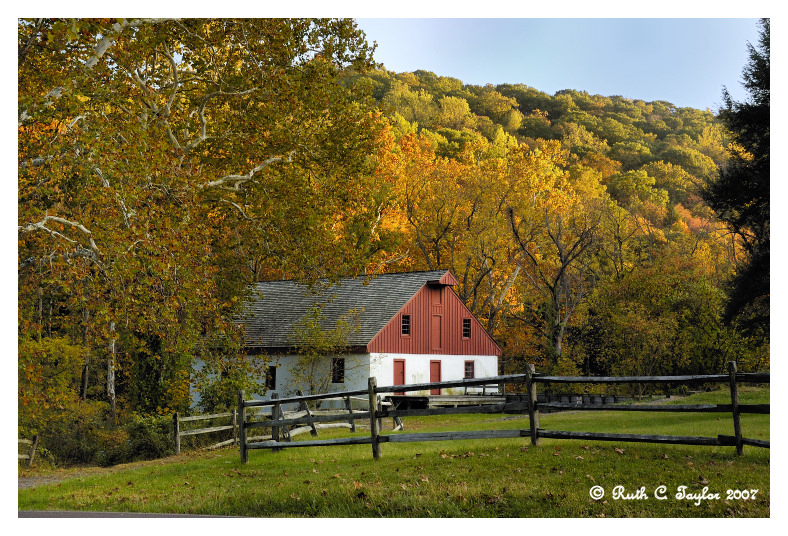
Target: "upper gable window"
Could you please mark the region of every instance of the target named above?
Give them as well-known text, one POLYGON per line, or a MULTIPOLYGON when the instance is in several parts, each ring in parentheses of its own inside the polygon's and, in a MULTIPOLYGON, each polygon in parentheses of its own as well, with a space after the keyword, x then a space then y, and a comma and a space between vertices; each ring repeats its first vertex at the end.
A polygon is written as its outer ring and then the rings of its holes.
POLYGON ((470 339, 471 335, 471 319, 469 318, 464 318, 462 321, 462 338, 465 339, 470 339))
POLYGON ((403 314, 401 324, 401 334, 404 336, 409 336, 411 333, 411 316, 403 314))

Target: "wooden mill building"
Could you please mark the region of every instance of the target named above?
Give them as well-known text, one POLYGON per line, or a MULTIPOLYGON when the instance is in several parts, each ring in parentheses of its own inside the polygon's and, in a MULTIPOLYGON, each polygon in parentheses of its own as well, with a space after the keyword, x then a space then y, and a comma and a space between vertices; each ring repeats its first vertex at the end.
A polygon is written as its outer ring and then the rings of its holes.
MULTIPOLYGON (((346 337, 344 350, 326 358, 323 366, 326 377, 330 377, 329 392, 362 389, 366 388, 368 378, 374 376, 379 386, 398 385, 497 376, 501 350, 452 289, 458 282, 448 270, 385 274, 370 278, 361 277, 342 280, 332 285, 325 284, 313 289, 292 281, 260 282, 244 313, 246 353, 270 356, 265 399, 275 392, 282 398, 300 389, 307 393, 307 386, 292 374, 298 356, 294 342, 299 325, 317 306, 322 331, 335 329, 338 321, 350 319, 356 326, 346 337)), ((418 396, 463 394, 463 389, 439 391, 407 393, 418 396)))

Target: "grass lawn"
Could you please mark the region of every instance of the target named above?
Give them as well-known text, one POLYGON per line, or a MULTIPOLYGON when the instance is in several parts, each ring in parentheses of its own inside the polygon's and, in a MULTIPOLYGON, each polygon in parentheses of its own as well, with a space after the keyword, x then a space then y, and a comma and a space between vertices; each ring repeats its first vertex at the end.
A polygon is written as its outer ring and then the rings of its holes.
MULTIPOLYGON (((770 450, 745 446, 744 456, 736 456, 734 447, 704 447, 542 439, 542 445, 534 447, 527 438, 514 439, 382 444, 382 459, 373 461, 370 445, 298 448, 280 451, 250 450, 248 465, 241 464, 237 449, 191 452, 161 460, 116 467, 46 485, 19 490, 19 510, 49 510, 122 511, 276 517, 764 517, 770 516, 770 450), (601 486, 605 496, 596 500, 589 495, 593 486, 601 486), (632 498, 613 497, 616 485, 632 498), (685 498, 676 498, 683 486, 685 498)), ((542 429, 707 436, 734 435, 730 414, 603 412, 578 412, 541 415, 542 429)), ((405 419, 406 432, 488 429, 528 429, 528 418, 517 415, 466 415, 405 419)), ((744 437, 769 440, 769 415, 743 415, 742 424, 744 437)), ((744 388, 740 393, 741 403, 769 403, 769 389, 744 388)), ((680 403, 727 403, 727 390, 684 398, 680 403)), ((333 430, 320 432, 320 438, 338 437, 347 431, 333 430)))

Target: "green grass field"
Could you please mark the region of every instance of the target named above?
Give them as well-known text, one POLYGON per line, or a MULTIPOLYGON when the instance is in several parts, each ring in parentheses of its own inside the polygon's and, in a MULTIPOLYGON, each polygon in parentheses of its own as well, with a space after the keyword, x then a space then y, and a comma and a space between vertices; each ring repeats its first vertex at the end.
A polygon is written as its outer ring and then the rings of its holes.
MULTIPOLYGON (((734 447, 703 447, 543 439, 537 448, 525 438, 492 440, 382 444, 382 459, 373 461, 369 445, 285 449, 276 453, 266 450, 251 450, 248 465, 241 464, 237 449, 194 452, 159 460, 93 471, 70 470, 77 476, 56 483, 19 491, 19 510, 47 510, 122 511, 275 517, 764 517, 770 516, 770 450, 745 446, 744 456, 737 456, 734 447), (605 495, 597 500, 590 496, 593 486, 601 486, 605 495), (614 496, 615 487, 623 485, 623 495, 614 496)), ((574 412, 542 415, 542 429, 708 436, 734 435, 730 414, 603 412, 574 412)), ((406 418, 406 432, 529 428, 527 416, 486 415, 406 418)), ((769 415, 743 415, 742 426, 745 437, 769 440, 769 415)), ((728 403, 726 390, 684 398, 680 403, 728 403)), ((743 388, 740 403, 769 403, 769 389, 743 388)), ((320 432, 320 438, 339 437, 344 431, 320 432)))

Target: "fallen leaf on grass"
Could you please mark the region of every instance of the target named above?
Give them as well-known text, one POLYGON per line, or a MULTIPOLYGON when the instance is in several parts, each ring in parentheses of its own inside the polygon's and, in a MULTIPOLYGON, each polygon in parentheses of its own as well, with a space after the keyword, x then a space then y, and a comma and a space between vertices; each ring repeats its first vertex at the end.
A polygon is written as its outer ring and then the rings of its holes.
POLYGON ((353 482, 355 489, 357 489, 357 490, 363 487, 363 485, 361 482, 355 481, 353 482))
POLYGON ((427 476, 423 474, 420 475, 420 480, 423 482, 429 482, 429 480, 427 476))
POLYGON ((618 448, 617 447, 613 449, 619 454, 624 454, 624 449, 618 448))
POLYGON ((574 459, 579 460, 584 460, 584 457, 580 455, 574 457, 576 458, 574 459))

